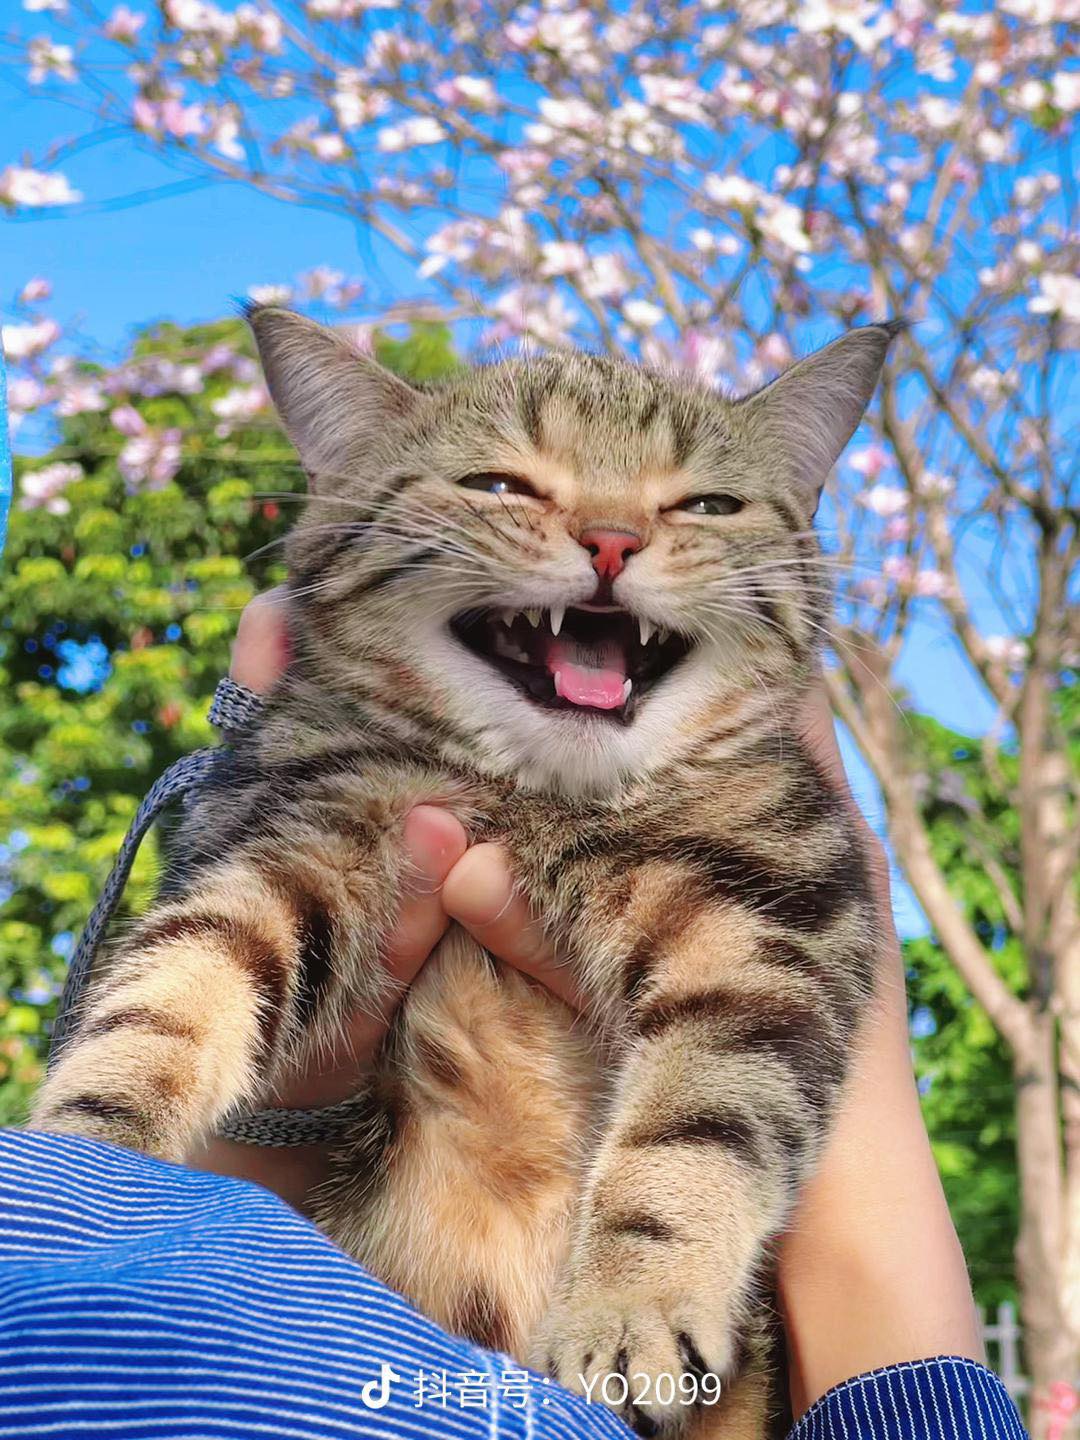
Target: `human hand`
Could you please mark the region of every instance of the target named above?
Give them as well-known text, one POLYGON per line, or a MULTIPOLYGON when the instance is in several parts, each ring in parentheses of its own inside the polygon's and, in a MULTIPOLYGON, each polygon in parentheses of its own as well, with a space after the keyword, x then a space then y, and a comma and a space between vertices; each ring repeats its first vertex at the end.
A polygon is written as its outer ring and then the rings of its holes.
MULTIPOLYGON (((452 919, 462 924, 495 956, 532 977, 572 1005, 578 1001, 569 972, 559 968, 541 930, 515 889, 504 852, 494 844, 469 845, 464 828, 452 814, 433 805, 416 806, 406 819, 403 838, 410 865, 410 886, 395 926, 387 942, 384 965, 396 984, 383 1014, 357 1013, 328 1053, 280 1086, 274 1102, 289 1109, 331 1105, 352 1095, 385 1034, 398 1004, 452 919)), ((330 1146, 261 1147, 214 1137, 187 1156, 189 1165, 261 1183, 302 1211, 314 1187, 325 1177, 330 1146)), ((233 652, 232 678, 256 692, 267 692, 287 664, 289 649, 281 591, 271 591, 256 598, 243 612, 233 652)))
MULTIPOLYGON (((788 1352, 792 1403, 796 1417, 836 1383, 880 1366, 944 1354, 984 1359, 979 1326, 966 1269, 923 1122, 912 1072, 902 957, 892 918, 887 857, 881 844, 858 815, 877 903, 879 947, 875 994, 864 1019, 844 1093, 821 1164, 803 1194, 779 1249, 778 1281, 788 1352)), ((838 791, 855 812, 823 686, 808 698, 805 738, 838 791)))

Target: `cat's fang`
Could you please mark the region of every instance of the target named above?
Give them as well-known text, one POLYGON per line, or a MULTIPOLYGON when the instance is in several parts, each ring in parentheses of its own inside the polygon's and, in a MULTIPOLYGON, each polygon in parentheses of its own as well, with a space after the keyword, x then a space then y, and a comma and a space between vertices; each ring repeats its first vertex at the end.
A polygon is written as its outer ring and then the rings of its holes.
POLYGON ((627 678, 624 683, 623 690, 623 704, 625 705, 629 699, 632 687, 632 682, 630 678, 627 678))
POLYGON ((558 636, 561 630, 565 614, 565 606, 555 606, 550 608, 550 628, 553 636, 558 636))
POLYGON ((507 608, 500 611, 500 617, 502 624, 509 628, 513 626, 516 616, 516 612, 512 609, 507 608))
POLYGON ((654 627, 652 622, 645 617, 639 617, 639 625, 640 641, 643 646, 647 645, 654 632, 654 627))
POLYGON ((541 611, 537 608, 529 608, 524 612, 530 624, 534 629, 539 627, 541 619, 541 611))

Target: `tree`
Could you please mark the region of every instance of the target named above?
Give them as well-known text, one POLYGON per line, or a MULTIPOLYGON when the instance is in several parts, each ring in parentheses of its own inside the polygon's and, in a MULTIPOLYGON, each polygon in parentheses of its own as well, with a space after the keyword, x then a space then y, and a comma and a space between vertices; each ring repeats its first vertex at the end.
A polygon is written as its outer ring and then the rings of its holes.
MULTIPOLYGON (((42 457, 16 457, 16 502, 0 582, 0 946, 0 1124, 18 1123, 41 1075, 48 1029, 68 958, 145 790, 171 761, 216 739, 206 717, 213 688, 226 669, 239 610, 256 591, 285 577, 277 544, 305 487, 297 461, 271 420, 246 328, 236 320, 185 330, 165 325, 139 337, 126 361, 109 370, 74 360, 39 380, 43 401, 59 411, 59 443, 42 457)), ((373 337, 381 361, 414 378, 435 378, 456 364, 445 329, 419 327, 405 339, 373 337)), ((138 913, 151 902, 159 865, 159 838, 151 831, 140 850, 121 913, 138 913)), ((34 376, 14 377, 14 394, 34 376)))
POLYGON ((124 133, 186 174, 250 184, 287 202, 336 210, 357 222, 375 277, 391 254, 415 267, 418 290, 481 349, 521 338, 550 347, 579 341, 690 369, 720 383, 757 384, 795 353, 845 325, 891 312, 919 322, 894 357, 864 443, 847 457, 823 517, 834 533, 840 593, 832 697, 882 783, 894 850, 956 975, 1006 1046, 1015 1081, 1021 1198, 1018 1278, 1037 1408, 1055 1382, 1073 1386, 1080 1366, 1080 918, 1075 879, 1078 790, 1075 709, 1062 690, 1077 662, 1074 586, 1079 551, 1074 406, 1067 401, 1068 355, 1080 332, 1075 209, 1077 75, 1066 67, 1076 0, 1012 0, 970 12, 917 0, 760 0, 727 9, 711 0, 668 6, 475 5, 431 0, 398 11, 357 0, 265 0, 226 10, 208 0, 165 0, 154 16, 120 7, 102 24, 89 9, 35 16, 35 35, 8 34, 9 58, 27 63, 27 81, 82 108, 74 143, 0 172, 0 200, 18 217, 43 206, 77 207, 79 148, 124 133), (891 699, 913 640, 930 623, 950 640, 996 719, 982 746, 985 763, 1020 819, 1015 838, 999 834, 977 793, 964 823, 983 845, 1007 940, 983 936, 951 886, 918 797, 926 760, 891 699))
MULTIPOLYGON (((1019 1206, 1014 1098, 1007 1047, 932 933, 904 943, 909 979, 912 1041, 923 1112, 979 1302, 988 1308, 1017 1297, 1013 1253, 1019 1226, 1019 1206)), ((1026 972, 1019 939, 1009 932, 997 886, 987 873, 987 831, 992 836, 989 852, 1003 854, 1010 886, 1017 885, 1018 817, 985 763, 980 740, 953 732, 924 716, 907 716, 924 774, 919 803, 933 853, 969 923, 994 957, 1011 990, 1020 993, 1026 972)), ((1014 769, 1016 757, 1006 756, 1001 766, 1014 769)))

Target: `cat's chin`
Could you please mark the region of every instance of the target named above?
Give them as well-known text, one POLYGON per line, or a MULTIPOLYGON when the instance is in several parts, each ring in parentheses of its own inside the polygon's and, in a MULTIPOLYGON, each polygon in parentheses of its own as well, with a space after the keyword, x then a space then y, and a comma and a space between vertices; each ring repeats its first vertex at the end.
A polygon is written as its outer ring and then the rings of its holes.
POLYGON ((574 606, 540 610, 491 609, 463 611, 450 622, 451 635, 473 655, 483 660, 540 709, 629 726, 647 693, 690 654, 695 644, 688 636, 666 631, 647 619, 615 606, 574 606))

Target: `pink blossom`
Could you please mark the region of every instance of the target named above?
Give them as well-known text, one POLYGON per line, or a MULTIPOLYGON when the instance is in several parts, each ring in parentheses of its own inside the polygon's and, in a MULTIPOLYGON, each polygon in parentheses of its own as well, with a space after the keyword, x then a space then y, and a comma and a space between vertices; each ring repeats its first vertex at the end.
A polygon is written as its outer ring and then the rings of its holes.
POLYGON ((707 256, 724 255, 728 256, 737 254, 742 247, 736 237, 728 234, 717 234, 703 228, 694 228, 688 238, 695 249, 707 256))
POLYGON ((882 445, 872 444, 864 448, 853 452, 848 457, 847 462, 852 470, 869 480, 873 480, 888 466, 890 458, 889 453, 882 445))
POLYGON ((43 507, 52 514, 67 514, 70 509, 70 502, 60 494, 67 486, 84 478, 83 466, 73 462, 55 462, 38 470, 24 473, 19 483, 20 507, 25 510, 43 507))
POLYGON ((858 497, 859 502, 876 515, 887 519, 903 513, 910 508, 911 498, 908 491, 900 487, 878 484, 858 497))
POLYGON ((902 585, 909 585, 914 577, 914 566, 909 556, 891 556, 885 558, 882 563, 882 574, 884 578, 902 585))
POLYGON ((8 403, 11 411, 26 412, 37 408, 47 401, 49 394, 47 387, 39 380, 31 376, 23 376, 13 375, 8 382, 8 403))
POLYGON ((141 488, 156 490, 163 488, 173 479, 181 464, 181 432, 177 427, 158 432, 148 430, 127 440, 117 458, 117 467, 130 492, 141 488))
POLYGON ((924 471, 919 477, 916 485, 919 495, 928 498, 943 498, 951 494, 955 488, 955 482, 952 477, 929 471, 924 471))
POLYGON ((389 10, 398 8, 398 0, 306 0, 305 8, 310 16, 317 19, 334 20, 349 20, 354 19, 368 9, 384 9, 389 10))
POLYGON ((310 143, 313 154, 323 162, 331 163, 343 160, 348 155, 348 147, 342 136, 332 132, 314 132, 310 138, 310 143))
POLYGON ((616 300, 624 296, 635 282, 625 261, 620 255, 613 253, 600 253, 589 257, 587 270, 581 281, 582 292, 589 298, 603 300, 616 300))
POLYGON ((632 326, 638 329, 651 329, 659 325, 664 318, 665 312, 661 307, 645 299, 638 298, 624 301, 622 307, 622 313, 627 322, 632 326))
POLYGON ((177 97, 171 96, 157 103, 143 96, 139 96, 132 102, 132 118, 137 128, 160 139, 165 134, 177 139, 182 139, 203 134, 206 127, 206 114, 201 104, 184 105, 177 97))
POLYGON ((537 148, 529 149, 510 149, 502 152, 498 158, 498 164, 511 178, 516 183, 522 183, 534 180, 538 176, 544 173, 550 164, 550 157, 544 150, 537 148))
POLYGON ((1057 109, 1069 112, 1080 110, 1080 74, 1075 72, 1059 71, 1053 75, 1051 83, 1052 87, 1052 102, 1057 109))
POLYGON ((51 319, 44 319, 32 323, 4 326, 1 331, 4 354, 8 360, 15 361, 27 360, 41 354, 58 339, 61 333, 59 325, 51 319))
POLYGON ((1044 273, 1039 276, 1039 294, 1028 302, 1028 310, 1036 314, 1058 314, 1068 321, 1080 322, 1080 277, 1065 273, 1044 273))
POLYGON ((746 208, 753 206, 759 197, 759 189, 754 183, 739 175, 722 176, 710 175, 705 178, 704 189, 707 196, 719 205, 727 207, 746 208))
POLYGON ((39 36, 30 41, 27 48, 29 63, 28 80, 32 85, 42 84, 50 75, 70 83, 75 81, 77 77, 74 65, 74 53, 71 46, 56 44, 48 36, 39 36))
POLYGON ((338 291, 345 280, 344 273, 326 266, 317 266, 299 277, 303 291, 309 298, 316 299, 323 298, 338 291))
POLYGON ((247 294, 252 301, 259 305, 282 305, 287 304, 291 301, 293 294, 291 286, 283 284, 262 284, 249 287, 247 294))
POLYGON ((235 17, 226 13, 206 0, 164 0, 163 7, 166 19, 181 32, 194 36, 205 36, 228 42, 236 38, 237 24, 235 17))
POLYGON ((716 332, 708 333, 692 329, 684 332, 681 341, 679 359, 680 365, 708 384, 715 386, 719 384, 723 373, 729 370, 733 365, 735 357, 730 341, 724 336, 716 332))
POLYGON ((237 8, 233 16, 239 36, 247 41, 255 50, 270 54, 277 53, 281 49, 284 33, 283 23, 278 15, 272 11, 250 3, 242 3, 237 8))
POLYGON ((543 243, 540 248, 540 273, 549 278, 579 274, 588 266, 588 256, 583 246, 573 242, 552 241, 543 243))
POLYGON ((234 423, 246 423, 269 408, 269 397, 264 386, 259 384, 242 387, 235 387, 210 403, 211 411, 222 420, 234 423))
POLYGON ((65 382, 61 390, 57 404, 57 414, 63 417, 73 416, 85 413, 99 412, 105 409, 108 403, 98 382, 86 376, 78 376, 65 382))
POLYGON ((484 337, 487 344, 497 344, 512 337, 529 335, 545 345, 560 345, 566 343, 578 318, 576 313, 559 294, 552 292, 537 292, 526 287, 515 287, 498 296, 493 307, 500 319, 484 337))
POLYGON ((792 362, 792 354, 790 346, 785 338, 778 333, 774 332, 765 337, 757 344, 756 351, 757 357, 762 366, 768 369, 780 370, 792 362))
POLYGON ((356 70, 342 69, 336 76, 336 86, 329 100, 338 123, 344 131, 363 127, 382 116, 389 107, 389 101, 382 92, 368 85, 356 70))
POLYGON ((911 523, 908 516, 900 515, 888 520, 882 531, 882 538, 886 543, 905 542, 911 537, 911 523))
POLYGON ((210 143, 217 152, 226 158, 236 161, 244 160, 245 151, 239 140, 240 124, 235 114, 229 109, 205 113, 206 135, 210 143))
POLYGON ((946 576, 936 569, 925 568, 919 570, 914 577, 913 586, 914 592, 918 595, 925 598, 946 598, 951 592, 951 586, 946 576))
POLYGON ((1027 658, 1027 647, 1026 642, 1015 637, 1003 635, 988 635, 983 638, 983 646, 988 659, 992 662, 1003 664, 1010 668, 1017 669, 1023 666, 1027 658))
POLYGON ((492 82, 486 78, 468 75, 460 75, 437 83, 434 89, 435 96, 445 104, 457 107, 471 107, 485 111, 493 109, 497 102, 497 97, 492 82))
POLYGON ((146 423, 141 415, 132 405, 121 405, 112 410, 110 414, 110 422, 115 429, 124 436, 133 437, 144 434, 147 428, 146 423))
POLYGON ((447 131, 434 117, 420 116, 407 118, 395 126, 385 126, 378 132, 377 143, 378 149, 386 153, 395 153, 416 147, 438 144, 447 138, 447 131))
POLYGON ((18 298, 20 303, 25 304, 35 303, 48 298, 52 292, 52 285, 47 279, 40 277, 34 277, 25 284, 19 294, 18 298))
POLYGON ((707 117, 705 109, 705 94, 694 82, 686 78, 654 74, 647 74, 642 76, 640 81, 645 100, 649 106, 662 110, 680 119, 695 122, 704 122, 707 117))
POLYGON ((230 344, 220 342, 203 353, 200 362, 200 368, 204 375, 209 375, 223 369, 230 368, 236 358, 236 352, 230 344))
POLYGON ((114 9, 103 27, 105 36, 120 43, 132 44, 137 40, 139 32, 146 21, 146 15, 131 10, 125 5, 121 4, 114 9))
POLYGON ((420 59, 425 51, 423 47, 398 30, 390 29, 380 29, 371 36, 364 58, 364 63, 367 70, 376 71, 383 69, 395 70, 412 61, 420 59))
POLYGON ((9 166, 0 174, 0 204, 15 207, 40 208, 76 203, 83 198, 81 193, 73 189, 65 176, 56 172, 46 173, 23 167, 9 166))

